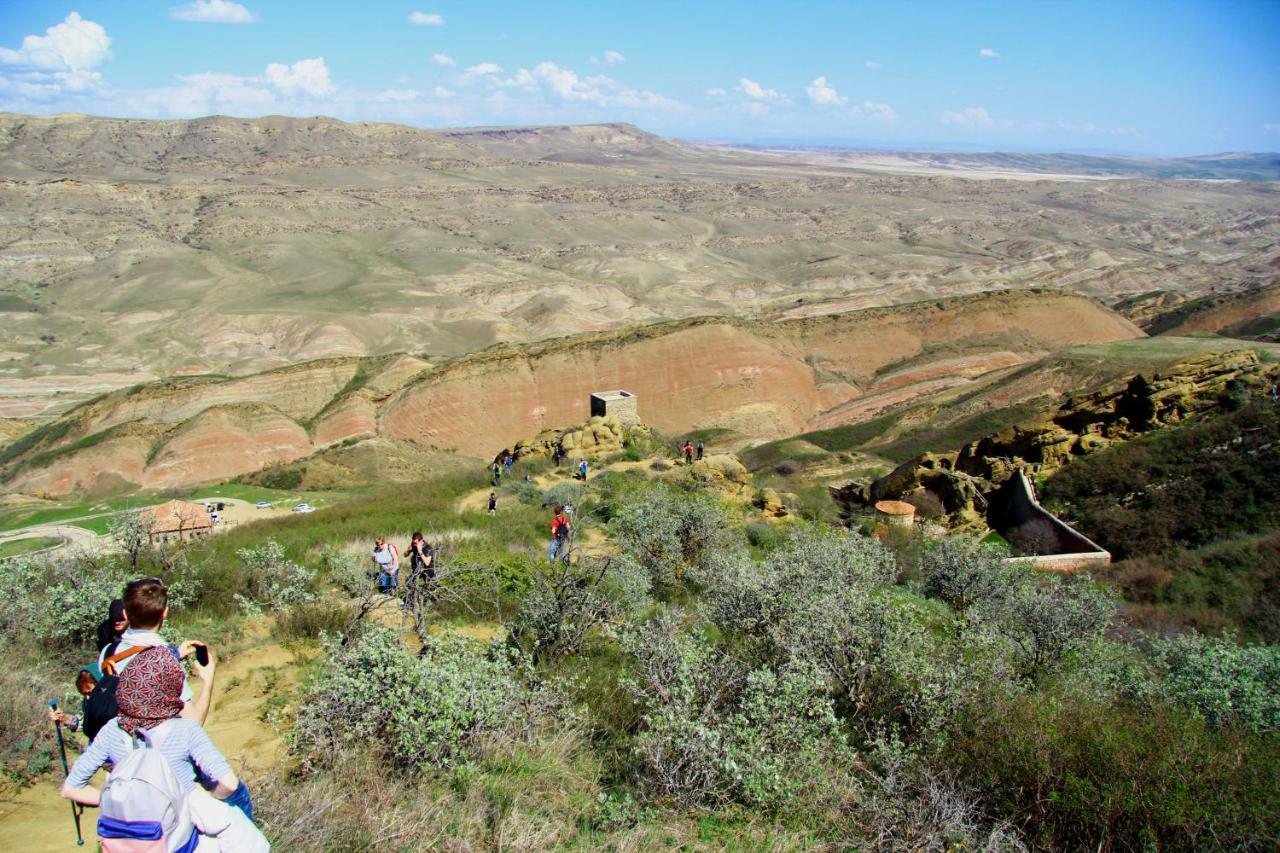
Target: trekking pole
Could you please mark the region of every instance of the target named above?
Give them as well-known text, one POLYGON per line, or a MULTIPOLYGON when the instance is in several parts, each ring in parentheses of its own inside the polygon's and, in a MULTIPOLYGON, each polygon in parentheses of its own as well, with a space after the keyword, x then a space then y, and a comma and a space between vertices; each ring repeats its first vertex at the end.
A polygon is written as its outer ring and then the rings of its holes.
MULTIPOLYGON (((62 733, 60 721, 54 720, 56 733, 62 765, 64 769, 64 776, 69 776, 69 768, 66 755, 65 744, 62 733)), ((77 846, 84 846, 84 841, 82 835, 80 822, 81 810, 75 802, 70 802, 76 829, 77 839, 77 846)), ((58 708, 56 700, 50 700, 49 707, 56 712, 58 708)))

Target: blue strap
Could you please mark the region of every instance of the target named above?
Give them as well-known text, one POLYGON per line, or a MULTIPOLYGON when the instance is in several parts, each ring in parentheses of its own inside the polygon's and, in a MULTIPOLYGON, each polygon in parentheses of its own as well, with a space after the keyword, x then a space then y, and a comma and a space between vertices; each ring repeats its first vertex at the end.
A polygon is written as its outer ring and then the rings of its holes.
POLYGON ((143 840, 159 840, 163 838, 163 827, 161 823, 156 821, 127 821, 105 816, 100 816, 97 823, 97 830, 100 838, 143 840))

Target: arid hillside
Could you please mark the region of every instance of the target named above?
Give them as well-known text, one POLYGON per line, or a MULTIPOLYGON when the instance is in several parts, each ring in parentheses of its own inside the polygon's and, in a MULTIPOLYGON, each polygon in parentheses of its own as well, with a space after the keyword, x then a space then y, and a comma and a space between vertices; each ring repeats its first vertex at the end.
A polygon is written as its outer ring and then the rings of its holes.
POLYGON ((590 392, 622 387, 638 395, 644 421, 672 434, 696 428, 730 429, 745 441, 777 438, 811 429, 862 421, 885 410, 972 385, 1076 343, 1127 340, 1143 335, 1133 324, 1093 301, 1058 291, 1009 291, 826 316, 763 322, 700 318, 524 345, 500 345, 476 354, 439 362, 408 356, 326 359, 241 378, 195 377, 172 379, 107 394, 26 435, 0 452, 5 490, 52 496, 175 487, 229 478, 369 438, 484 457, 541 429, 584 421, 590 392))
POLYGON ((1280 196, 1274 183, 1132 180, 994 179, 966 166, 951 174, 913 175, 879 172, 875 163, 805 160, 668 141, 625 125, 425 131, 394 125, 285 118, 153 121, 0 115, 0 417, 49 417, 106 390, 174 375, 244 375, 313 359, 411 352, 449 358, 489 347, 706 315, 747 318, 799 317, 1015 288, 1056 287, 1112 304, 1156 290, 1196 298, 1271 285, 1277 278, 1280 196))

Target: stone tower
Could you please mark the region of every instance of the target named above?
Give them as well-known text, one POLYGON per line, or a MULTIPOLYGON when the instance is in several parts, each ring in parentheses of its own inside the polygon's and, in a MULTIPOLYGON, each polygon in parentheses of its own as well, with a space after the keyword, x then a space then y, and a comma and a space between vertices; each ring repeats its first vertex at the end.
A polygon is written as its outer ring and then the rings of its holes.
POLYGON ((590 413, 592 417, 604 417, 609 416, 616 417, 623 426, 635 426, 640 424, 636 397, 631 391, 615 390, 595 392, 590 395, 590 413))

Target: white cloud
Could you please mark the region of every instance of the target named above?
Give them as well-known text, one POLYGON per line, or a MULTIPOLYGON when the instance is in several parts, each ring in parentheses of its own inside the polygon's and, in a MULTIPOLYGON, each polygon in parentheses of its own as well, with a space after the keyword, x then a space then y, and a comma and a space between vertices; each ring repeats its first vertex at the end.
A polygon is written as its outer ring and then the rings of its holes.
POLYGON ((420 26, 443 26, 444 20, 440 14, 434 13, 426 13, 418 11, 412 11, 408 17, 409 23, 420 26))
POLYGON ((880 62, 873 60, 869 59, 864 62, 865 68, 872 70, 877 70, 882 67, 880 62))
POLYGON ((941 121, 945 124, 964 127, 990 126, 996 123, 983 107, 969 107, 958 111, 946 111, 941 114, 941 121))
POLYGON ((705 95, 712 97, 725 97, 728 93, 724 88, 714 87, 706 90, 705 95))
POLYGON ((594 65, 602 65, 605 67, 614 67, 622 64, 626 61, 624 55, 615 50, 607 50, 603 52, 602 58, 592 57, 588 61, 594 65))
POLYGON ((175 8, 170 11, 170 19, 199 22, 240 24, 257 22, 259 18, 242 4, 225 0, 195 0, 188 6, 175 8))
POLYGON ((456 80, 460 85, 469 86, 481 85, 489 89, 489 101, 505 106, 518 103, 525 107, 538 104, 539 100, 545 105, 567 107, 573 105, 615 109, 626 108, 650 111, 683 109, 685 105, 650 91, 635 89, 605 75, 580 76, 575 70, 545 60, 529 69, 521 68, 509 77, 499 76, 500 68, 492 63, 470 68, 456 80), (516 100, 508 96, 507 92, 522 92, 531 97, 516 100))
POLYGON ((274 63, 267 66, 265 73, 266 80, 274 88, 285 95, 303 94, 313 96, 322 96, 328 94, 332 88, 328 69, 322 56, 312 59, 304 59, 289 65, 274 63))
POLYGON ((1271 133, 1280 134, 1280 122, 1275 123, 1266 123, 1262 125, 1262 129, 1266 132, 1271 133))
POLYGON ((454 97, 454 92, 442 86, 436 86, 434 89, 434 93, 436 97, 442 99, 454 97))
POLYGON ((838 91, 834 87, 829 85, 825 76, 819 76, 813 80, 805 90, 811 103, 818 106, 839 106, 847 103, 848 99, 839 95, 838 91))
POLYGON ((76 12, 70 12, 63 22, 48 28, 45 36, 27 35, 18 50, 0 48, 0 63, 46 72, 70 71, 79 72, 91 70, 113 56, 109 48, 111 41, 102 25, 85 20, 76 12))
POLYGON ((979 56, 983 58, 999 58, 999 53, 993 49, 984 47, 979 50, 979 56))
POLYGON ((868 100, 864 100, 860 105, 855 105, 853 111, 857 114, 874 120, 886 122, 895 122, 899 116, 888 103, 879 103, 868 100))
POLYGON ((778 92, 772 89, 767 89, 763 87, 758 83, 746 77, 741 77, 737 88, 750 98, 754 100, 762 101, 767 100, 776 100, 781 97, 778 92))
POLYGON ((432 59, 433 63, 437 65, 451 67, 456 66, 456 62, 448 53, 442 52, 437 52, 433 54, 432 59))
POLYGON ((0 90, 13 92, 23 97, 42 101, 69 93, 84 93, 96 89, 101 82, 101 74, 93 69, 112 57, 110 49, 111 40, 102 26, 94 22, 85 20, 77 12, 70 12, 63 22, 48 28, 45 36, 27 35, 18 50, 0 47, 0 90))

